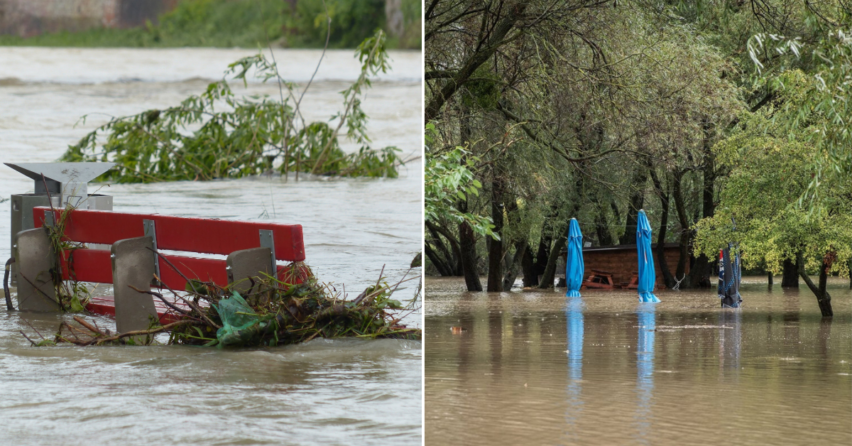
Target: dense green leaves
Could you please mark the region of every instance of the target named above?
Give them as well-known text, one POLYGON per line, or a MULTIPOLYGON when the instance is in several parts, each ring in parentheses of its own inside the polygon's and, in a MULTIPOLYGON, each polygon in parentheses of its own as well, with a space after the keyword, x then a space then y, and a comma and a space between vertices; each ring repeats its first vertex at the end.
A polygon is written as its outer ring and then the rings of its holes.
MULTIPOLYGON (((767 81, 773 89, 788 98, 780 108, 780 112, 774 118, 790 136, 813 145, 825 156, 816 157, 811 164, 814 174, 806 192, 807 198, 816 199, 815 206, 821 205, 821 200, 827 189, 837 182, 849 182, 852 171, 852 109, 852 37, 849 33, 852 28, 837 27, 826 32, 819 41, 807 48, 811 50, 812 68, 806 72, 801 70, 786 70, 776 74, 767 76, 767 81)), ((770 36, 770 42, 776 44, 768 47, 778 54, 799 58, 802 45, 797 38, 785 39, 779 36, 770 36)), ((758 50, 764 47, 765 36, 758 34, 753 39, 758 50)), ((752 56, 756 65, 762 67, 761 59, 756 51, 752 56)))
POLYGON ((89 133, 63 155, 62 161, 112 161, 119 165, 101 179, 120 182, 140 182, 239 178, 274 170, 286 174, 291 171, 340 176, 397 177, 397 168, 402 162, 395 147, 370 149, 366 126, 368 118, 360 106, 360 97, 371 84, 370 77, 389 68, 382 31, 359 45, 356 54, 362 64, 360 75, 354 83, 342 92, 344 110, 330 118, 330 122, 337 122, 334 128, 326 122, 307 123, 300 117, 297 86, 281 78, 274 63, 261 54, 245 58, 231 64, 223 80, 211 83, 203 93, 191 96, 176 106, 159 110, 150 110, 131 116, 117 118, 89 133), (259 79, 279 81, 284 101, 267 96, 240 97, 234 93, 228 79, 245 82, 251 69, 259 79), (362 146, 356 153, 346 153, 339 147, 339 132, 345 124, 347 137, 362 146))
POLYGON ((744 266, 748 268, 762 267, 779 274, 785 259, 794 261, 801 252, 809 270, 814 271, 828 254, 833 260, 831 271, 844 275, 848 273, 847 263, 852 257, 852 190, 849 183, 832 185, 823 197, 824 206, 815 209, 799 206, 798 199, 810 185, 813 174, 811 166, 814 160, 823 159, 827 156, 808 142, 789 138, 781 124, 769 118, 783 112, 770 107, 753 115, 745 115, 738 129, 728 138, 716 146, 719 161, 732 170, 725 181, 720 197, 720 204, 714 217, 702 220, 697 226, 696 249, 709 255, 718 255, 718 249, 729 242, 739 243, 743 253, 744 266), (736 231, 732 224, 732 217, 736 223, 736 231))
POLYGON ((492 232, 494 225, 490 218, 467 212, 462 212, 457 209, 456 204, 459 200, 467 200, 468 195, 478 196, 482 185, 474 176, 475 165, 479 159, 463 148, 459 147, 440 153, 431 153, 434 149, 429 148, 434 144, 434 125, 430 123, 427 127, 427 150, 430 154, 427 158, 425 170, 425 221, 444 225, 448 223, 458 224, 466 221, 476 233, 493 237, 499 240, 499 235, 492 232))

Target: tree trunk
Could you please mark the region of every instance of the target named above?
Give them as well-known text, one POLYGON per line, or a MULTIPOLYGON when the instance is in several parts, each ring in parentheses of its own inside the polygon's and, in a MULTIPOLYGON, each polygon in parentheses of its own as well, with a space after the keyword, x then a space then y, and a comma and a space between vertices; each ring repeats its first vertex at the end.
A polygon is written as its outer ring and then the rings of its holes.
POLYGON ((667 230, 669 207, 669 200, 668 196, 662 197, 661 195, 662 211, 660 226, 658 233, 657 244, 656 249, 658 268, 661 273, 666 288, 673 289, 676 284, 676 281, 670 272, 665 255, 665 241, 667 230))
POLYGON ((635 188, 632 193, 630 198, 624 227, 625 231, 620 238, 620 244, 636 244, 636 236, 638 216, 638 212, 643 206, 644 202, 645 184, 647 180, 648 168, 640 167, 634 171, 631 185, 635 188))
POLYGON ((783 262, 783 269, 781 285, 782 288, 799 288, 798 274, 799 268, 797 264, 790 259, 785 259, 783 262))
POLYGON ((487 284, 487 290, 490 292, 498 292, 503 291, 503 273, 502 268, 504 252, 502 240, 504 223, 503 206, 503 185, 499 178, 492 179, 491 202, 491 213, 494 226, 493 232, 499 236, 500 240, 492 238, 490 241, 488 258, 489 266, 487 284))
POLYGON ((715 168, 715 157, 712 150, 711 131, 711 126, 708 120, 704 119, 702 127, 704 136, 703 143, 704 168, 703 169, 703 188, 702 213, 704 218, 712 217, 715 212, 714 192, 716 175, 715 168))
POLYGON ((533 263, 536 276, 541 275, 544 271, 546 267, 551 245, 552 245, 552 236, 551 229, 553 217, 549 216, 542 225, 541 236, 539 242, 538 249, 533 259, 533 263))
POLYGON ((461 254, 461 261, 466 284, 468 291, 483 291, 476 265, 477 264, 476 241, 475 234, 469 223, 465 222, 459 225, 460 250, 461 254))
POLYGON ((521 261, 523 276, 523 285, 525 288, 538 286, 538 273, 535 267, 532 251, 528 245, 523 251, 521 261))
POLYGON ((690 226, 683 196, 681 183, 683 172, 678 172, 674 174, 673 191, 673 195, 676 211, 681 229, 680 238, 680 254, 674 278, 681 277, 681 288, 690 288, 691 284, 689 278, 685 275, 686 263, 689 257, 689 249, 691 241, 691 235, 690 226))
POLYGON ((562 250, 565 249, 567 242, 567 237, 558 237, 555 242, 549 254, 546 268, 542 276, 539 286, 540 289, 550 289, 554 287, 554 282, 557 260, 562 250))
MULTIPOLYGON (((430 222, 426 222, 426 227, 431 237, 427 241, 427 255, 436 267, 440 262, 446 270, 448 276, 461 276, 462 272, 460 268, 456 268, 458 264, 459 250, 458 242, 446 228, 440 227, 430 222), (440 235, 444 235, 450 245, 452 251, 452 255, 441 239, 440 235), (429 240, 434 246, 434 250, 430 245, 429 240), (429 251, 433 252, 430 255, 429 251)), ((446 275, 442 272, 442 276, 446 275)))
MULTIPOLYGON (((703 180, 702 203, 702 217, 707 218, 712 217, 715 213, 714 190, 715 180, 716 176, 715 171, 715 158, 712 149, 712 129, 711 125, 707 119, 702 119, 703 141, 703 180)), ((693 288, 710 288, 712 285, 713 267, 715 262, 702 253, 696 258, 690 270, 689 277, 690 286, 693 288)))
POLYGON ((768 272, 767 274, 768 284, 768 289, 772 290, 774 279, 773 274, 772 272, 768 272))
POLYGON ((522 258, 527 250, 528 243, 526 239, 518 241, 515 245, 515 253, 510 260, 506 262, 506 270, 503 279, 503 290, 506 291, 510 290, 514 284, 520 267, 522 258))
POLYGON ((452 270, 448 267, 443 259, 432 249, 431 245, 427 242, 425 245, 425 251, 428 258, 438 271, 441 276, 444 277, 452 276, 452 270))
POLYGON ((689 276, 690 288, 711 288, 711 263, 703 253, 696 258, 690 270, 689 276))
POLYGON ((611 235, 609 221, 606 214, 607 210, 605 205, 599 204, 595 222, 596 222, 596 233, 598 240, 600 246, 609 246, 613 244, 613 239, 611 235))
MULTIPOLYGON (((424 117, 427 124, 436 118, 444 104, 466 83, 476 70, 492 56, 505 43, 509 33, 514 27, 517 21, 523 20, 527 2, 518 2, 508 6, 511 10, 490 29, 490 34, 487 41, 480 41, 481 45, 474 45, 476 51, 468 56, 463 62, 460 69, 446 82, 438 93, 433 95, 425 109, 424 117)), ((425 40, 430 40, 428 35, 425 40)))
POLYGON ((663 187, 661 182, 655 171, 649 167, 650 175, 655 189, 660 199, 661 205, 661 215, 660 228, 658 231, 658 236, 656 250, 658 268, 662 275, 665 286, 670 290, 675 286, 676 282, 671 273, 665 257, 665 241, 667 234, 668 217, 670 210, 670 197, 668 191, 663 191, 663 187))
POLYGON ((827 256, 823 258, 819 275, 819 284, 815 285, 805 271, 803 258, 800 252, 797 259, 799 275, 811 291, 816 295, 819 307, 823 318, 828 318, 833 317, 833 312, 831 304, 831 298, 827 290, 827 282, 828 272, 830 265, 827 261, 827 256))

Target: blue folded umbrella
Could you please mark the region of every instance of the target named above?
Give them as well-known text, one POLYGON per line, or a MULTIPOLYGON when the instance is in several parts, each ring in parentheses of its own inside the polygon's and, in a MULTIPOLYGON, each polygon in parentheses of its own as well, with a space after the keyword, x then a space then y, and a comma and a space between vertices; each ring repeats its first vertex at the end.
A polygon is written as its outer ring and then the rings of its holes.
POLYGON ((656 279, 651 242, 652 231, 646 216, 644 210, 640 210, 638 215, 637 232, 638 268, 639 273, 638 288, 639 298, 640 302, 661 302, 653 293, 655 286, 656 279))
POLYGON ((583 249, 583 237, 578 223, 576 219, 572 218, 569 225, 567 248, 566 273, 567 297, 581 297, 579 291, 583 281, 584 275, 584 265, 582 249, 583 249))

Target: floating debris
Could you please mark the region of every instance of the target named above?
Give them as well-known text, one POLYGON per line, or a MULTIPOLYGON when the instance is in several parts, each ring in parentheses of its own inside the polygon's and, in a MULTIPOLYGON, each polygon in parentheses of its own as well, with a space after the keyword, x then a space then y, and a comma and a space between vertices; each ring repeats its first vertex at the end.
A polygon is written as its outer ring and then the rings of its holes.
POLYGON ((331 285, 319 283, 306 267, 296 269, 300 276, 287 278, 287 282, 268 276, 248 280, 252 285, 242 294, 233 290, 244 281, 236 282, 226 287, 221 287, 211 282, 188 280, 187 289, 181 293, 171 290, 177 300, 172 302, 160 293, 153 291, 147 292, 166 304, 174 322, 163 324, 153 320, 149 329, 114 334, 79 316, 74 316, 74 324, 62 322, 53 340, 42 338, 41 342, 29 341, 34 345, 51 345, 67 343, 83 346, 128 344, 139 345, 153 345, 155 334, 169 333, 168 344, 231 347, 277 346, 305 342, 318 337, 327 338, 355 337, 366 338, 422 339, 422 330, 405 326, 401 321, 406 315, 417 310, 417 295, 405 306, 390 297, 401 284, 420 277, 404 278, 391 286, 382 277, 353 300, 346 300, 336 293, 331 285))

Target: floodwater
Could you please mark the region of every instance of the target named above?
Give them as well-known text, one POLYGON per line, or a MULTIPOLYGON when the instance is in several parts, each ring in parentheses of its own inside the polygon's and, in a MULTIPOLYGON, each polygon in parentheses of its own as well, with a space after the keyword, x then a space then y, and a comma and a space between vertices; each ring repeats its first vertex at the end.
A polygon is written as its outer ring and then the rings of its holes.
MULTIPOLYGON (((421 343, 412 341, 314 340, 304 345, 275 348, 224 350, 175 346, 83 348, 69 347, 33 348, 18 331, 33 336, 36 330, 48 337, 57 329, 62 316, 1 312, 0 320, 0 442, 4 444, 388 444, 417 444, 421 443, 421 343)), ((104 186, 98 193, 113 195, 115 211, 277 222, 303 225, 308 265, 321 280, 333 283, 352 298, 376 281, 384 264, 388 282, 402 278, 421 243, 422 165, 417 159, 401 168, 399 179, 342 179, 261 177, 235 180, 104 186)), ((203 92, 208 82, 220 78, 228 63, 254 52, 228 49, 175 49, 155 50, 0 48, 0 162, 51 162, 61 156, 66 147, 111 117, 132 114, 151 108, 174 105, 189 95, 203 92), (91 115, 85 123, 77 123, 83 114, 91 115)), ((362 101, 374 147, 398 146, 405 157, 419 157, 422 147, 420 52, 392 52, 392 72, 379 78, 362 101)), ((302 104, 306 120, 326 119, 340 109, 340 91, 359 74, 351 51, 330 51, 302 104)), ((284 77, 305 85, 321 52, 275 50, 284 77)), ((12 194, 33 192, 33 181, 0 164, 0 201, 12 194)), ((0 204, 0 259, 9 258, 9 202, 0 204)), ((277 85, 250 84, 245 93, 278 95, 277 85)), ((418 281, 402 284, 395 297, 403 301, 413 298, 418 281)), ((403 319, 410 326, 420 327, 419 310, 403 319)), ((98 324, 110 327, 111 319, 98 317, 98 324)))
POLYGON ((566 299, 564 288, 546 292, 465 293, 463 280, 427 278, 425 310, 425 436, 427 445, 560 444, 594 445, 633 444, 666 445, 716 444, 808 445, 813 444, 852 445, 852 295, 846 278, 829 283, 835 315, 832 321, 822 321, 814 296, 802 284, 800 290, 784 291, 776 284, 769 292, 764 278, 746 278, 742 291, 744 306, 739 310, 721 309, 713 291, 659 291, 660 304, 639 304, 635 291, 584 290, 582 299, 566 299))

